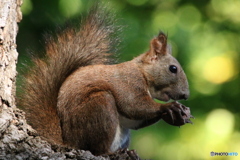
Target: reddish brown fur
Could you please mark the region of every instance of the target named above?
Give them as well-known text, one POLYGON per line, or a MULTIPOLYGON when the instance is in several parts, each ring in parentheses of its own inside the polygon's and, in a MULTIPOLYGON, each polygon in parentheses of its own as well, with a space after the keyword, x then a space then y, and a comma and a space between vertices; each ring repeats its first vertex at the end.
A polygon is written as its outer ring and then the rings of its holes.
MULTIPOLYGON (((187 79, 179 63, 173 58, 167 45, 167 38, 162 32, 151 41, 149 51, 128 62, 112 65, 108 65, 110 61, 109 52, 113 46, 110 37, 114 31, 112 26, 104 22, 106 18, 94 10, 87 18, 79 32, 73 29, 67 29, 56 37, 56 39, 52 38, 47 44, 47 54, 45 60, 35 59, 35 66, 26 77, 26 88, 20 104, 24 106, 28 111, 27 117, 37 131, 51 141, 70 146, 75 148, 88 150, 97 155, 112 152, 128 146, 128 129, 138 129, 152 124, 160 120, 163 113, 171 111, 177 118, 183 111, 179 110, 179 104, 172 103, 162 104, 156 103, 153 98, 165 101, 172 99, 176 100, 181 99, 186 99, 189 95, 187 79), (175 65, 178 69, 177 73, 173 73, 169 71, 169 65, 175 65)), ((186 122, 179 122, 180 125, 186 122)))
POLYGON ((108 64, 113 62, 112 55, 110 53, 113 49, 114 44, 117 44, 118 39, 111 39, 110 37, 118 31, 118 28, 112 25, 107 13, 101 10, 96 6, 91 11, 85 21, 80 25, 82 26, 79 30, 72 28, 68 28, 64 30, 56 37, 48 37, 46 45, 46 57, 42 59, 33 59, 35 66, 31 68, 29 72, 25 76, 25 83, 22 87, 22 92, 19 99, 18 105, 23 107, 27 111, 26 118, 39 133, 54 142, 58 142, 62 143, 61 131, 60 124, 56 109, 58 92, 62 84, 68 76, 78 68, 81 67, 93 64, 108 64))

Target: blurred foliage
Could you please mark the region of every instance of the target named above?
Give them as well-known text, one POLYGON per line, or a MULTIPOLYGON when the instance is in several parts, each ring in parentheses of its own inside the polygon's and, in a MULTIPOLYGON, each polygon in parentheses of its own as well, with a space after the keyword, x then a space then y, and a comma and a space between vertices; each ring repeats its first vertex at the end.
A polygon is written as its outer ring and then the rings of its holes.
MULTIPOLYGON (((197 118, 193 120, 194 125, 186 125, 180 128, 171 126, 162 121, 155 125, 136 131, 132 131, 132 138, 131 147, 137 150, 140 155, 145 158, 171 160, 174 159, 182 160, 217 159, 239 159, 240 153, 240 79, 239 75, 240 29, 240 12, 239 8, 240 4, 240 0, 203 0, 199 1, 185 0, 109 0, 108 4, 109 8, 116 10, 119 23, 127 26, 121 34, 123 38, 121 60, 129 60, 135 56, 148 50, 149 40, 161 30, 167 33, 173 50, 173 54, 180 62, 185 70, 189 80, 191 95, 188 101, 181 102, 187 106, 191 107, 192 114, 197 118), (215 157, 210 156, 210 151, 219 152, 238 152, 239 155, 234 157, 229 156, 215 157)), ((27 49, 41 51, 44 43, 43 38, 43 34, 47 31, 55 31, 57 25, 61 25, 68 19, 73 19, 87 11, 90 4, 87 0, 25 0, 22 7, 23 19, 19 26, 19 33, 17 39, 18 49, 20 54, 18 66, 20 69, 22 64, 28 58, 27 49)))

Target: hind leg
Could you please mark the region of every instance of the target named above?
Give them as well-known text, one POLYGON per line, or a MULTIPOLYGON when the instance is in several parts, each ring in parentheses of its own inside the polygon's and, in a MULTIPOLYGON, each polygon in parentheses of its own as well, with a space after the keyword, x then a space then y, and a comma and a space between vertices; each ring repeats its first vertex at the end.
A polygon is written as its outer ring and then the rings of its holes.
POLYGON ((65 121, 63 124, 62 122, 63 128, 71 127, 67 129, 71 132, 63 132, 63 138, 65 142, 77 148, 91 151, 93 154, 98 155, 112 152, 111 151, 111 146, 114 140, 117 128, 119 124, 118 119, 118 115, 117 110, 115 104, 115 100, 110 93, 103 91, 99 92, 95 92, 90 95, 85 102, 81 102, 81 105, 74 107, 70 107, 72 108, 67 111, 72 112, 68 115, 75 115, 71 117, 66 117, 65 121))

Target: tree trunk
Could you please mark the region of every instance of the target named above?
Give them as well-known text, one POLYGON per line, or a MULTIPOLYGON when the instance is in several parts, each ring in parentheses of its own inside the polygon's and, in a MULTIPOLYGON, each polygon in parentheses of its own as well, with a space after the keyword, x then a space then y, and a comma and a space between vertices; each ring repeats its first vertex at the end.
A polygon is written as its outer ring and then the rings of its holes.
POLYGON ((12 159, 10 160, 19 159, 80 159, 90 159, 94 160, 115 159, 138 159, 137 155, 134 158, 130 152, 124 151, 108 156, 100 156, 96 157, 88 151, 77 150, 64 147, 55 146, 50 144, 42 138, 38 136, 36 132, 27 124, 25 119, 24 112, 16 108, 15 100, 16 84, 16 66, 18 54, 16 48, 16 39, 18 28, 17 23, 21 22, 22 16, 20 9, 21 3, 22 5, 22 0, 0 0, 0 159, 12 159))

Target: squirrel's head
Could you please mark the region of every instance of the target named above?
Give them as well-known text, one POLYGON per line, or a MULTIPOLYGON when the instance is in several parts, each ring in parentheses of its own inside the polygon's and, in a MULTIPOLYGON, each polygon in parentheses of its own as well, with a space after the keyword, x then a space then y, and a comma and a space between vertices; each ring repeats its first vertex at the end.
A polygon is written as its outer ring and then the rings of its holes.
POLYGON ((152 97, 163 101, 167 101, 171 99, 175 100, 186 99, 189 97, 189 91, 188 82, 185 74, 181 66, 177 60, 171 55, 171 49, 167 42, 167 37, 164 33, 160 32, 156 38, 152 39, 150 44, 150 48, 148 52, 140 56, 143 72, 148 82, 149 87, 149 91, 152 97))

